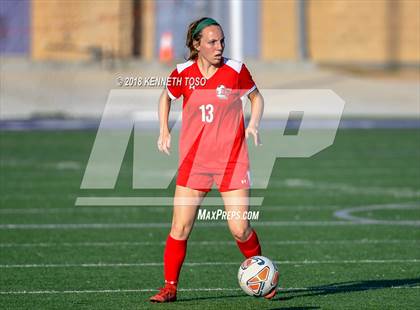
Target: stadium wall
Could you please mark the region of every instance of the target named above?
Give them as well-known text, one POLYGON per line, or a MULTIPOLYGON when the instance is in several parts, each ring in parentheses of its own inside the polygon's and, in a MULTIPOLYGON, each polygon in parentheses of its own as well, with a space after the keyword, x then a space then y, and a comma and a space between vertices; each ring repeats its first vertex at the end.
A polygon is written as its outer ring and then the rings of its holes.
MULTIPOLYGON (((330 63, 345 64, 349 63, 394 64, 420 64, 420 1, 406 0, 349 0, 345 1, 315 0, 305 0, 307 25, 306 31, 309 60, 319 63, 330 63)), ((262 58, 266 60, 296 60, 299 54, 297 45, 298 35, 298 28, 297 1, 292 0, 278 1, 265 0, 261 2, 262 8, 262 58)))
MULTIPOLYGON (((35 60, 82 60, 91 58, 110 57, 120 58, 137 57, 148 60, 157 59, 160 35, 170 26, 175 33, 174 38, 175 55, 180 59, 184 54, 184 39, 186 23, 198 16, 207 15, 216 17, 224 26, 229 38, 229 5, 223 2, 213 2, 204 0, 176 2, 165 16, 164 9, 172 2, 145 0, 96 0, 88 1, 28 0, 17 2, 8 0, 2 2, 2 9, 0 13, 0 31, 2 47, 0 53, 4 54, 10 52, 31 56, 35 60), (24 21, 30 21, 30 27, 22 26, 22 17, 29 15, 24 21), (172 21, 169 26, 164 21, 172 21)), ((244 52, 245 57, 259 58, 268 61, 297 61, 299 57, 299 23, 297 9, 299 1, 305 2, 308 60, 316 63, 393 65, 398 64, 420 65, 420 1, 412 0, 344 0, 340 1, 322 0, 284 0, 280 1, 264 0, 260 2, 244 1, 244 36, 246 36, 244 52)), ((229 45, 226 52, 229 56, 229 45)))
POLYGON ((298 55, 297 50, 297 29, 296 6, 296 0, 286 0, 282 1, 261 1, 261 23, 262 35, 261 39, 262 43, 261 56, 263 60, 296 60, 298 55))
POLYGON ((140 1, 140 12, 138 12, 141 21, 139 27, 138 31, 140 32, 140 49, 141 51, 140 56, 144 59, 149 61, 154 59, 154 40, 156 32, 155 27, 155 3, 152 1, 140 1))
POLYGON ((0 54, 11 55, 17 55, 28 56, 30 48, 30 0, 12 1, 1 0, 0 3, 0 54))
POLYGON ((341 63, 356 63, 360 62, 367 63, 393 64, 400 63, 418 63, 420 59, 420 2, 409 0, 338 1, 328 1, 318 0, 316 1, 308 1, 307 13, 308 25, 308 42, 310 57, 314 62, 341 63))
POLYGON ((64 1, 32 0, 32 58, 36 60, 81 60, 93 57, 128 57, 132 55, 132 39, 133 19, 132 2, 121 0, 95 1, 64 1))

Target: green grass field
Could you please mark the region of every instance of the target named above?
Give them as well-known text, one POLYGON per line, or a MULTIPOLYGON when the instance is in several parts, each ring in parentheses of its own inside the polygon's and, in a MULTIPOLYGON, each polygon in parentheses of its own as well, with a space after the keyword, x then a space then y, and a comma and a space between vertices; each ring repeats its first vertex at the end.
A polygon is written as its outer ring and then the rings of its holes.
MULTIPOLYGON (((224 223, 208 225, 198 221, 189 242, 187 258, 181 274, 178 303, 164 305, 149 304, 146 299, 162 284, 163 270, 162 266, 163 246, 169 227, 158 223, 170 223, 171 207, 74 207, 75 198, 98 193, 79 189, 84 170, 95 138, 95 132, 62 131, 50 132, 1 132, 0 287, 0 309, 139 309, 144 308, 199 309, 416 309, 420 304, 420 130, 340 130, 333 146, 308 159, 277 159, 267 190, 254 190, 253 195, 265 197, 263 206, 253 208, 260 211, 260 219, 253 222, 262 243, 263 254, 278 262, 281 276, 278 295, 271 301, 247 296, 239 288, 236 278, 238 268, 243 259, 224 223), (352 221, 335 216, 336 211, 358 207, 349 214, 359 217, 362 221, 352 221), (128 227, 132 223, 147 223, 152 225, 128 227), (92 223, 105 225, 94 227, 92 223)), ((115 191, 99 191, 102 196, 170 195, 174 189, 144 191, 131 189, 131 161, 128 153, 115 191)))

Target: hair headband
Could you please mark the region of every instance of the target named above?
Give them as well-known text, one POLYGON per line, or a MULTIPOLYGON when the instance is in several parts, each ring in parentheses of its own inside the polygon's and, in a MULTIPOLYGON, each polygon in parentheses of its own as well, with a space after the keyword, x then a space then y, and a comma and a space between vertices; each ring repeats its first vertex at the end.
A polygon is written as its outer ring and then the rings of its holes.
POLYGON ((193 38, 203 29, 208 26, 213 25, 219 25, 219 23, 213 19, 211 18, 207 18, 198 23, 198 24, 193 32, 192 36, 193 38))

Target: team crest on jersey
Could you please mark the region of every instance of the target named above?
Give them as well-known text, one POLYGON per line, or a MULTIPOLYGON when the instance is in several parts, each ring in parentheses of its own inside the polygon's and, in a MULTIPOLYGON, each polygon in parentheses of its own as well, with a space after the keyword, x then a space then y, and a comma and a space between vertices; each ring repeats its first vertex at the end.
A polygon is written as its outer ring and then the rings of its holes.
POLYGON ((223 99, 227 99, 230 94, 231 94, 232 90, 233 89, 227 88, 223 85, 219 85, 216 89, 216 94, 218 98, 223 99))

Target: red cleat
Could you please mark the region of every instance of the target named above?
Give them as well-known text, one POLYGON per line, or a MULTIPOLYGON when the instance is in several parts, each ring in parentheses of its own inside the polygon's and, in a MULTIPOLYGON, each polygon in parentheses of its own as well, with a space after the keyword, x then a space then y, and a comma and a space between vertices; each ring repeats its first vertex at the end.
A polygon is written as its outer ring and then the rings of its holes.
POLYGON ((272 299, 276 294, 276 288, 273 289, 273 290, 266 295, 263 297, 267 299, 272 299))
POLYGON ((159 293, 149 298, 150 302, 161 303, 169 302, 173 302, 176 301, 176 297, 177 289, 175 285, 171 284, 166 284, 165 287, 159 289, 159 293))

